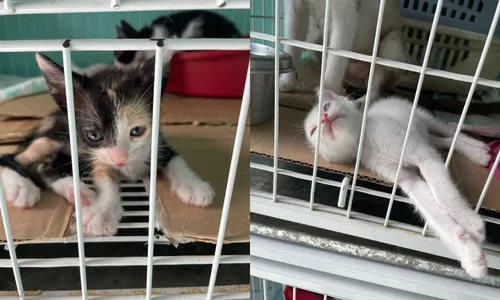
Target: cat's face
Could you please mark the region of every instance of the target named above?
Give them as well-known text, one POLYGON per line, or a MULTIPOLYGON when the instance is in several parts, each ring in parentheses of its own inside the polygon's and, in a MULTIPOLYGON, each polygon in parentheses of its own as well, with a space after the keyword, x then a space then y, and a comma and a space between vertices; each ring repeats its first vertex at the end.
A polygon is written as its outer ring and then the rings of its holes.
MULTIPOLYGON (((115 66, 122 68, 136 68, 154 56, 155 52, 153 51, 114 51, 115 62, 115 66)), ((121 20, 121 26, 116 26, 116 31, 119 39, 148 39, 153 38, 153 30, 150 26, 145 27, 139 31, 137 31, 129 24, 125 21, 121 20)))
MULTIPOLYGON (((308 145, 314 149, 320 131, 321 131, 320 140, 320 154, 329 161, 336 163, 345 163, 352 159, 352 155, 355 155, 358 143, 361 125, 362 112, 348 98, 340 96, 328 90, 324 90, 324 99, 321 108, 318 102, 309 112, 304 122, 304 129, 308 145), (321 111, 322 119, 320 128, 317 122, 318 111, 321 111)), ((317 93, 319 98, 319 90, 317 93)))
MULTIPOLYGON (((88 155, 94 162, 126 171, 148 161, 151 148, 152 107, 153 97, 154 69, 154 60, 136 70, 125 71, 112 67, 97 72, 89 77, 73 73, 74 99, 79 153, 88 155)), ((47 57, 37 54, 37 62, 48 83, 50 92, 55 100, 62 109, 66 109, 66 98, 63 69, 47 57)))

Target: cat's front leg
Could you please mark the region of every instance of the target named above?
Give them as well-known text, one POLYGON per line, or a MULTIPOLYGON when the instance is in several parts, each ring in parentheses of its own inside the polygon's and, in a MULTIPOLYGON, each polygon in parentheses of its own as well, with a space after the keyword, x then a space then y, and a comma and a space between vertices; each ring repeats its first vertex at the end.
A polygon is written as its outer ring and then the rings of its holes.
MULTIPOLYGON (((289 0, 283 2, 284 6, 284 37, 301 41, 305 41, 307 34, 309 19, 309 8, 304 0, 289 0)), ((297 81, 297 71, 291 72, 280 75, 280 90, 284 92, 290 92, 295 89, 297 81)), ((300 60, 302 52, 302 48, 295 47, 290 45, 284 45, 284 51, 292 56, 292 62, 294 67, 297 68, 300 63, 300 60)))
POLYGON ((15 171, 9 168, 4 167, 0 169, 0 180, 1 180, 6 200, 11 203, 15 206, 25 208, 30 208, 38 202, 41 198, 41 189, 35 185, 33 181, 28 178, 22 176, 15 171))
POLYGON ((175 155, 170 159, 166 165, 161 167, 162 172, 167 178, 172 189, 181 199, 185 204, 201 207, 206 207, 212 203, 215 195, 214 191, 210 184, 202 180, 191 168, 183 158, 179 155, 175 155))
MULTIPOLYGON (((328 47, 339 50, 352 50, 358 23, 358 13, 356 7, 356 1, 333 1, 330 8, 331 24, 331 29, 328 43, 328 47)), ((327 58, 324 79, 325 89, 330 90, 339 95, 343 94, 342 86, 348 63, 348 59, 346 58, 331 54, 327 54, 327 58)), ((325 20, 325 26, 330 23, 325 20)))
POLYGON ((116 234, 118 225, 123 213, 121 202, 118 178, 112 169, 97 164, 93 169, 93 176, 95 185, 97 189, 97 198, 95 202, 88 206, 83 208, 82 212, 84 231, 85 234, 94 236, 107 235, 111 236, 116 234))

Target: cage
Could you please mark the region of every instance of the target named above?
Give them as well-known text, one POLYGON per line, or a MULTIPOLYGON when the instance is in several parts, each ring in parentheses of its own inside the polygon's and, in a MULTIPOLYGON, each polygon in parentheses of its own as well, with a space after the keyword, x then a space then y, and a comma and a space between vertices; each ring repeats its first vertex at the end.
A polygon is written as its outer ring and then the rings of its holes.
MULTIPOLYGON (((297 67, 299 80, 293 93, 280 92, 277 79, 274 85, 274 120, 251 127, 251 269, 252 281, 259 289, 252 299, 283 299, 269 297, 271 291, 262 287, 261 279, 319 294, 319 298, 349 299, 496 299, 499 285, 499 242, 496 237, 499 227, 498 202, 492 198, 487 202, 488 195, 492 196, 498 187, 498 180, 494 175, 500 158, 495 154, 489 168, 479 168, 452 151, 444 153, 445 163, 463 192, 486 223, 487 241, 484 246, 490 274, 480 279, 472 278, 466 274, 454 257, 428 229, 427 224, 414 214, 410 200, 401 193, 393 182, 388 182, 361 168, 359 159, 352 165, 332 164, 320 157, 317 151, 307 148, 300 126, 316 99, 312 96, 314 87, 324 87, 324 69, 318 65, 313 68, 307 65, 308 57, 303 54, 301 63, 297 67)), ((450 92, 462 95, 461 101, 451 97, 443 100, 456 105, 458 112, 453 129, 455 140, 460 130, 468 129, 466 119, 473 110, 473 99, 479 90, 498 89, 496 60, 497 26, 500 9, 498 1, 402 1, 399 6, 405 19, 402 32, 408 45, 407 52, 417 61, 404 63, 378 58, 376 38, 373 53, 367 55, 292 39, 283 35, 283 1, 251 1, 251 41, 280 50, 286 45, 369 62, 372 77, 375 64, 397 68, 410 72, 415 79, 404 83, 413 90, 405 96, 413 100, 413 111, 426 97, 426 88, 435 94, 450 92), (473 51, 475 58, 462 65, 458 58, 470 59, 473 51), (453 67, 460 63, 460 71, 453 67), (490 64, 490 75, 485 75, 490 64), (468 16, 461 19, 462 12, 468 16)), ((357 157, 364 151, 361 146, 365 137, 362 128, 357 157)), ((382 14, 379 10, 376 33, 380 33, 382 14)), ((479 134, 494 140, 498 136, 483 131, 479 134)), ((404 145, 397 169, 401 166, 405 150, 404 145)), ((407 142, 409 129, 405 128, 406 136, 403 145, 407 142)), ((388 1, 380 1, 381 10, 388 1)), ((279 78, 279 70, 275 69, 275 78, 279 78)), ((365 105, 363 124, 367 118, 365 105)), ((499 129, 496 123, 490 130, 499 129)), ((275 60, 281 56, 276 50, 275 60)), ((429 102, 439 102, 434 97, 429 102)))
MULTIPOLYGON (((14 152, 27 133, 40 124, 41 119, 54 111, 55 107, 45 82, 38 71, 34 57, 35 52, 46 53, 64 67, 66 90, 71 90, 71 70, 77 73, 85 72, 101 64, 113 64, 113 50, 129 51, 134 50, 154 51, 156 60, 153 109, 151 167, 157 166, 158 148, 158 132, 163 132, 193 168, 212 185, 216 192, 215 204, 205 210, 184 205, 170 192, 165 178, 153 171, 149 178, 134 182, 120 181, 120 195, 124 211, 116 236, 84 236, 82 224, 82 202, 79 189, 75 184, 75 209, 62 198, 50 192, 43 192, 42 199, 32 209, 24 210, 12 206, 4 196, 5 187, 0 184, 0 205, 2 216, 1 241, 5 248, 1 255, 1 273, 0 294, 3 299, 50 299, 54 298, 69 299, 152 299, 175 298, 204 299, 247 299, 249 294, 249 253, 248 216, 248 131, 245 126, 249 104, 247 66, 243 66, 238 82, 241 91, 223 99, 196 97, 166 93, 163 102, 160 82, 164 49, 190 51, 190 55, 202 52, 248 53, 248 39, 178 39, 172 40, 116 39, 115 27, 123 19, 137 28, 147 25, 158 16, 186 10, 211 10, 234 22, 241 32, 249 33, 248 1, 17 1, 5 0, 0 5, 0 113, 1 117, 0 150, 1 155, 14 152)), ((73 92, 67 95, 71 141, 76 139, 73 92)), ((96 187, 90 174, 73 175, 75 182, 81 180, 90 187, 96 187)), ((71 145, 72 167, 78 166, 76 143, 71 145)))

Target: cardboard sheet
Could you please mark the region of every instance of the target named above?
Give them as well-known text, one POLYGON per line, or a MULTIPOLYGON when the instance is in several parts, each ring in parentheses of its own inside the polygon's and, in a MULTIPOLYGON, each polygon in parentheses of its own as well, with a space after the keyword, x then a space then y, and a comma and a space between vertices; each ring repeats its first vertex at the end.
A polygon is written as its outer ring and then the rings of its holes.
MULTIPOLYGON (((202 177, 213 185, 217 194, 216 201, 212 207, 204 209, 187 206, 173 195, 166 179, 159 177, 157 188, 158 194, 157 218, 162 225, 162 229, 174 243, 196 241, 215 242, 216 240, 234 139, 241 101, 237 99, 220 99, 184 98, 176 96, 162 102, 162 124, 173 124, 162 127, 172 144, 202 177)), ((61 197, 51 192, 43 192, 41 201, 29 210, 8 206, 9 218, 14 239, 20 243, 32 240, 63 239, 68 237, 73 207, 61 197)), ((19 99, 0 105, 0 154, 11 153, 16 150, 17 145, 7 143, 18 142, 39 123, 41 118, 55 111, 57 107, 48 93, 19 99)), ((226 243, 249 242, 249 130, 247 129, 238 171, 227 228, 226 243)), ((0 243, 5 243, 5 232, 0 224, 0 243)))
MULTIPOLYGON (((476 205, 482 192, 485 183, 488 177, 490 170, 481 166, 477 165, 462 155, 454 152, 450 166, 450 169, 455 180, 460 187, 462 192, 467 198, 472 205, 476 205)), ((494 176, 493 179, 487 191, 481 207, 500 212, 500 180, 494 176)))
MULTIPOLYGON (((306 112, 300 110, 284 107, 280 107, 279 142, 279 160, 312 167, 314 163, 314 152, 306 146, 306 137, 304 136, 300 127, 306 116, 306 112)), ((272 121, 256 126, 252 126, 251 137, 251 152, 257 154, 272 157, 274 149, 273 145, 274 141, 273 132, 274 126, 272 121)), ((318 169, 328 172, 342 174, 354 174, 354 165, 346 165, 332 164, 321 158, 319 158, 318 169)), ((359 178, 365 180, 382 184, 388 185, 390 184, 380 179, 374 174, 365 170, 360 169, 359 178)))
MULTIPOLYGON (((216 242, 231 159, 232 151, 236 130, 236 126, 201 126, 195 127, 188 125, 182 126, 166 126, 162 128, 170 144, 180 153, 184 156, 186 160, 201 177, 212 185, 217 196, 212 206, 205 208, 198 208, 186 205, 171 191, 166 178, 159 178, 157 186, 158 195, 161 199, 161 203, 164 213, 158 214, 158 220, 165 234, 174 244, 192 241, 216 242)), ((249 130, 247 126, 241 151, 231 205, 225 239, 226 243, 249 242, 249 130)))
POLYGON ((163 97, 161 107, 161 122, 166 125, 171 124, 184 124, 188 123, 203 124, 205 123, 214 125, 221 124, 237 124, 238 120, 239 111, 241 104, 241 99, 226 99, 204 98, 184 97, 168 94, 163 97))

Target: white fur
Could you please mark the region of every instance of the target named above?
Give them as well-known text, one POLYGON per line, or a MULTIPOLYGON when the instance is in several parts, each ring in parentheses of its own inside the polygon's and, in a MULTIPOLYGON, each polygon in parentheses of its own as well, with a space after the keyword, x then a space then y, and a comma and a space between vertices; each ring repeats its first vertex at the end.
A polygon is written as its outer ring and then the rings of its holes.
POLYGON ((41 191, 30 179, 23 177, 16 172, 8 168, 2 168, 0 171, 0 178, 1 178, 5 196, 7 201, 12 203, 15 206, 25 208, 30 208, 34 205, 40 200, 41 196, 41 191))
MULTIPOLYGON (((328 47, 336 49, 349 50, 368 55, 372 54, 378 12, 381 0, 332 0, 330 10, 331 22, 325 22, 324 17, 325 13, 325 0, 289 0, 284 2, 284 37, 318 44, 322 44, 324 23, 330 24, 328 47)), ((406 56, 401 35, 401 27, 403 23, 403 19, 400 13, 400 5, 398 0, 386 0, 378 52, 378 57, 400 61, 406 61, 406 56)), ((325 88, 338 94, 342 94, 342 83, 346 74, 349 59, 338 56, 328 54, 325 73, 325 88)), ((389 76, 399 77, 400 70, 379 66, 375 69, 372 93, 372 99, 377 98, 383 85, 389 76)), ((295 72, 280 75, 280 89, 285 92, 289 92, 295 90, 297 74, 295 72)), ((302 49, 285 44, 284 50, 291 54, 294 66, 299 66, 302 49)), ((355 74, 347 77, 365 77, 362 84, 366 85, 368 74, 355 74)), ((317 57, 320 55, 312 51, 311 57, 317 57)))
POLYGON ((112 179, 106 177, 95 181, 95 185, 97 186, 98 192, 97 200, 92 205, 82 208, 82 213, 84 229, 84 234, 95 236, 108 235, 112 235, 116 234, 118 225, 122 215, 123 211, 120 200, 119 185, 111 180, 112 179))
MULTIPOLYGON (((485 236, 485 227, 481 217, 470 208, 466 199, 461 195, 444 165, 439 149, 449 150, 454 132, 422 109, 417 109, 411 129, 400 175, 398 181, 401 188, 414 203, 419 212, 425 217, 437 235, 458 257, 464 269, 473 277, 481 277, 487 273, 486 261, 481 246, 485 236)), ((394 182, 411 109, 411 103, 400 98, 389 98, 377 101, 369 109, 366 121, 366 131, 361 160, 361 166, 374 172, 387 181, 394 182)), ((326 113, 329 117, 341 115, 342 117, 330 125, 334 134, 328 134, 326 122, 321 128, 320 155, 334 163, 352 163, 355 159, 360 133, 362 112, 356 108, 354 103, 329 91, 325 91, 325 104, 330 103, 326 113)), ((487 145, 460 133, 455 150, 484 167, 488 164, 490 157, 487 145)), ((314 147, 319 130, 315 130, 311 136, 311 132, 316 124, 318 109, 317 104, 310 112, 304 123, 305 131, 310 146, 314 147)))
POLYGON ((169 181, 171 188, 186 204, 201 207, 205 207, 209 205, 213 202, 214 192, 211 186, 200 178, 189 166, 181 156, 178 155, 173 158, 170 161, 162 171, 169 181))
MULTIPOLYGON (((72 204, 75 204, 74 189, 73 178, 72 176, 68 176, 59 179, 51 183, 50 186, 52 190, 66 199, 72 204)), ((80 191, 82 206, 85 206, 91 203, 94 203, 96 198, 96 193, 88 186, 84 182, 80 182, 80 191)))

